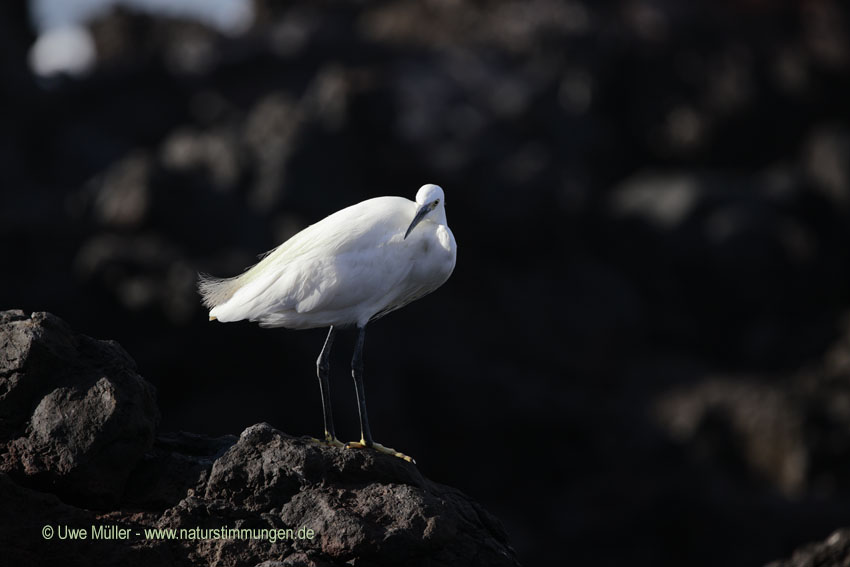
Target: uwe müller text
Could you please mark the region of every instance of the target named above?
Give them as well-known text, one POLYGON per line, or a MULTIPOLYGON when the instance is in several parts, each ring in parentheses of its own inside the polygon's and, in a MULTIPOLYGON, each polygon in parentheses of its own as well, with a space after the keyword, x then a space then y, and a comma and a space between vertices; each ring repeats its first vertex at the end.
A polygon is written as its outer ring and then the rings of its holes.
POLYGON ((67 526, 59 525, 56 530, 57 537, 62 540, 83 540, 87 539, 96 540, 126 540, 130 538, 131 532, 130 528, 124 528, 117 525, 93 525, 89 528, 75 528, 67 526))

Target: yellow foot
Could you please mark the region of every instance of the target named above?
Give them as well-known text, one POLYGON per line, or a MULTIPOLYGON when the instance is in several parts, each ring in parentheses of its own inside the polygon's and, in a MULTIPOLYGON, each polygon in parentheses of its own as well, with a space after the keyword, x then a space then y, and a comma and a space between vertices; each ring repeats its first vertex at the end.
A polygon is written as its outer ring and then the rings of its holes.
POLYGON ((312 437, 309 439, 318 444, 324 444, 329 445, 332 447, 341 448, 347 446, 336 438, 329 435, 326 435, 324 440, 322 440, 312 437))
MULTIPOLYGON (((386 447, 377 443, 373 443, 371 448, 383 453, 388 454, 407 461, 416 465, 416 461, 411 457, 399 452, 394 449, 386 447)), ((350 448, 367 448, 365 440, 361 438, 360 442, 350 442, 345 444, 345 447, 350 448)))

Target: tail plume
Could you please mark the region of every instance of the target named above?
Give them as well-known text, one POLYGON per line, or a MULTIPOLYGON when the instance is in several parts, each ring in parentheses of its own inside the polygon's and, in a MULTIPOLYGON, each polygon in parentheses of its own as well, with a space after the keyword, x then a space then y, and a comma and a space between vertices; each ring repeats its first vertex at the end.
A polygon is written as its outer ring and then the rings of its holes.
POLYGON ((206 307, 211 309, 228 301, 240 286, 239 280, 239 276, 228 278, 217 278, 201 272, 198 282, 198 290, 206 307))

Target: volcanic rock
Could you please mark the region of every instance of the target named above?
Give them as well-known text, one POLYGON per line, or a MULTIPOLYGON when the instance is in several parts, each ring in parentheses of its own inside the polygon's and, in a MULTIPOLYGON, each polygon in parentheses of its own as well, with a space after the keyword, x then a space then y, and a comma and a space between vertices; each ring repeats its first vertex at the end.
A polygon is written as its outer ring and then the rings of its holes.
POLYGON ((48 313, 35 313, 28 317, 21 311, 6 311, 0 317, 0 348, 4 354, 0 361, 0 439, 3 443, 0 471, 8 473, 26 486, 55 493, 70 502, 85 503, 88 507, 99 508, 117 504, 130 473, 144 453, 152 446, 159 416, 155 401, 155 388, 137 373, 134 361, 116 342, 97 340, 75 333, 63 321, 48 313))
POLYGON ((73 332, 65 322, 48 313, 0 312, 0 342, 4 354, 0 363, 0 410, 2 433, 0 440, 0 519, 7 528, 0 537, 0 549, 7 564, 60 562, 64 565, 246 565, 325 566, 346 565, 513 566, 520 565, 498 520, 458 490, 426 480, 415 465, 377 451, 333 447, 313 439, 291 437, 263 423, 249 427, 239 436, 212 437, 182 432, 155 435, 158 417, 153 386, 137 374, 134 362, 117 343, 92 339, 73 332))

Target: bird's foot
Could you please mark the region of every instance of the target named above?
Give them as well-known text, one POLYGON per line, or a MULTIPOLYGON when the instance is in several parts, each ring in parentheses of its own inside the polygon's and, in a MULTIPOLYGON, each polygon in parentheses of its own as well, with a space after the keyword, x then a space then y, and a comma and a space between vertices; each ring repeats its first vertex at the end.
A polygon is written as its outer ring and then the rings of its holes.
POLYGON ((368 446, 364 439, 361 439, 360 442, 350 442, 345 444, 345 448, 365 448, 370 447, 380 452, 400 458, 414 464, 417 462, 411 457, 393 449, 374 442, 368 446))
POLYGON ((324 444, 332 446, 330 447, 341 448, 347 446, 335 437, 327 433, 326 432, 324 441, 310 436, 310 439, 318 444, 324 444))

